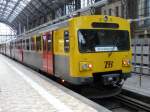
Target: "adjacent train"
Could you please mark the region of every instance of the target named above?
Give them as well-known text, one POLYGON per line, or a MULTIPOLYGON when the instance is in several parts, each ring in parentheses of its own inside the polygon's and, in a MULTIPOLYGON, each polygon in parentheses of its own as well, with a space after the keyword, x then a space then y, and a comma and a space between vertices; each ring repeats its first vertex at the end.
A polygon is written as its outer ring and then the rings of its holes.
POLYGON ((45 24, 41 26, 31 30, 23 34, 18 36, 17 38, 7 42, 0 45, 0 49, 1 53, 5 54, 10 57, 17 60, 22 63, 45 72, 49 74, 59 78, 72 84, 79 85, 84 85, 97 84, 98 86, 109 87, 117 88, 122 86, 124 81, 130 76, 131 68, 131 60, 132 54, 131 56, 130 37, 130 25, 128 21, 124 19, 118 17, 99 15, 90 15, 88 16, 84 16, 74 17, 67 20, 56 23, 50 24, 45 24))

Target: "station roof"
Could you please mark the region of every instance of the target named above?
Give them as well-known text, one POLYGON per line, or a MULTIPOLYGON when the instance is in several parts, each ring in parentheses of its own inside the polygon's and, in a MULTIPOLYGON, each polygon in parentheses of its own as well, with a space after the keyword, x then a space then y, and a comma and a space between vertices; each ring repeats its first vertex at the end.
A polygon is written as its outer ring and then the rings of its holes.
POLYGON ((66 3, 67 0, 0 0, 0 22, 3 22, 10 25, 10 26, 15 25, 18 21, 22 23, 24 23, 27 17, 29 18, 27 19, 30 19, 38 17, 43 16, 52 10, 53 10, 58 7, 65 3, 66 3))
MULTIPOLYGON (((12 28, 17 29, 20 23, 23 26, 29 27, 27 25, 34 21, 38 20, 40 18, 47 17, 48 14, 50 14, 56 13, 56 10, 59 11, 58 9, 61 8, 63 9, 62 10, 67 10, 62 8, 65 4, 67 4, 69 8, 72 4, 74 4, 82 1, 80 0, 0 0, 0 22, 6 23, 7 24, 12 27, 12 28)), ((95 2, 98 1, 100 2, 96 4, 104 3, 102 2, 106 2, 109 0, 92 0, 95 1, 95 2)), ((48 15, 50 16, 52 15, 48 15)))

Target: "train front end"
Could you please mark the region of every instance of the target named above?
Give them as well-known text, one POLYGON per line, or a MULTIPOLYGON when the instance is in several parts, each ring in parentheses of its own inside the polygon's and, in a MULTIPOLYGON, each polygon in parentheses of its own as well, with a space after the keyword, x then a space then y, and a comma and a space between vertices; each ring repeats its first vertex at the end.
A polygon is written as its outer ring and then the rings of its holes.
POLYGON ((129 77, 130 77, 131 67, 131 62, 132 54, 131 56, 130 37, 130 27, 129 22, 124 19, 118 17, 106 16, 83 16, 72 19, 70 22, 70 27, 72 27, 70 31, 72 35, 71 36, 71 42, 70 59, 70 75, 74 78, 73 83, 81 85, 85 84, 95 84, 100 86, 98 87, 122 87, 123 84, 125 80, 129 77))

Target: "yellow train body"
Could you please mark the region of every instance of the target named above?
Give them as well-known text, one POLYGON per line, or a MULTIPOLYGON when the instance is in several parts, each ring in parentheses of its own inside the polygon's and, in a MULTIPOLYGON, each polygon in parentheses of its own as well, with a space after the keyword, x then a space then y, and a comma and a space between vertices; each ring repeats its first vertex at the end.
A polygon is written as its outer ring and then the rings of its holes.
MULTIPOLYGON (((92 52, 88 52, 84 53, 79 51, 79 47, 78 32, 81 29, 87 29, 104 30, 108 30, 112 31, 113 30, 124 31, 128 31, 129 35, 129 38, 130 38, 130 25, 128 21, 124 19, 117 17, 107 16, 105 19, 105 16, 93 15, 91 16, 82 16, 73 18, 68 21, 68 26, 61 28, 58 29, 54 31, 54 54, 57 55, 67 57, 69 61, 69 73, 70 77, 75 78, 93 78, 93 75, 98 73, 109 74, 109 72, 118 71, 119 71, 127 77, 130 75, 131 69, 131 57, 132 59, 131 53, 131 49, 127 50, 119 51, 110 51, 92 52), (114 23, 119 25, 119 27, 117 28, 106 28, 108 27, 102 28, 93 28, 91 24, 94 22, 99 23, 114 23), (65 29, 69 31, 69 52, 66 53, 64 49, 64 33, 65 29), (84 69, 83 66, 84 66, 88 67, 84 69), (128 65, 124 65, 124 64, 124 63, 128 65)), ((130 43, 130 39, 129 39, 129 43, 130 43)), ((66 80, 68 80, 67 77, 66 80)))

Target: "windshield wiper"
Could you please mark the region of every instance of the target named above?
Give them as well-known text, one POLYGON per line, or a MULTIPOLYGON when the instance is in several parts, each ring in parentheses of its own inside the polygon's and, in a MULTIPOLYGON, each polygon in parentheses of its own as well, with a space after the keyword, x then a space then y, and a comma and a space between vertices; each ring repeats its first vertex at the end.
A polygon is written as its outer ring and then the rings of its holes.
POLYGON ((112 42, 115 44, 113 44, 113 48, 112 49, 109 53, 108 56, 110 57, 111 56, 113 51, 114 51, 118 44, 118 41, 117 40, 112 42))

